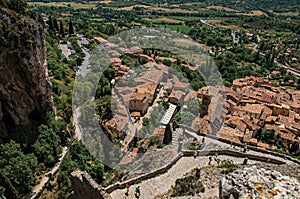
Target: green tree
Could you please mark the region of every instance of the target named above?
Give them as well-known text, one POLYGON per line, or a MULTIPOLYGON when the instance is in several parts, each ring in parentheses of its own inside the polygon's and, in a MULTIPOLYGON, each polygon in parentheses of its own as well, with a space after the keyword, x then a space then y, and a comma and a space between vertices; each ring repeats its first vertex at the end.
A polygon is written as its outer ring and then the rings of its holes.
POLYGON ((96 109, 97 115, 99 115, 101 119, 101 120, 106 119, 111 119, 113 117, 112 108, 113 101, 111 97, 112 96, 107 95, 103 97, 100 97, 102 98, 96 100, 97 107, 96 109))
POLYGON ((15 11, 21 14, 25 14, 25 13, 27 6, 27 1, 25 0, 1 0, 0 3, 1 7, 4 7, 15 11))
POLYGON ((19 198, 23 194, 30 192, 33 185, 35 185, 36 181, 34 174, 35 169, 37 165, 37 161, 36 157, 32 154, 24 154, 21 149, 20 144, 16 143, 16 142, 12 140, 8 143, 0 145, 0 187, 3 187, 5 189, 4 194, 7 198, 19 198))
POLYGON ((53 31, 54 30, 54 26, 52 17, 50 15, 48 22, 48 26, 50 31, 53 31))
POLYGON ((168 144, 172 141, 172 131, 170 125, 171 124, 167 124, 165 131, 163 140, 163 144, 167 145, 168 144))
POLYGON ((53 23, 53 24, 55 31, 59 32, 60 29, 59 28, 58 22, 56 18, 54 18, 53 23))
POLYGON ((188 111, 196 115, 199 113, 200 108, 200 104, 201 104, 199 100, 196 98, 190 98, 187 103, 187 105, 188 111))
POLYGON ((59 27, 60 31, 60 35, 63 39, 65 37, 65 33, 63 23, 64 22, 60 21, 60 29, 59 27))
POLYGON ((110 95, 111 93, 111 88, 109 91, 108 87, 109 89, 109 81, 106 77, 102 76, 101 77, 99 81, 99 84, 97 86, 95 97, 97 99, 101 97, 104 97, 106 95, 110 95))
POLYGON ((147 126, 150 125, 151 121, 149 118, 145 117, 143 119, 143 126, 147 126))
POLYGON ((53 131, 53 129, 45 125, 40 125, 38 129, 39 133, 40 133, 37 140, 36 141, 33 146, 35 150, 35 152, 38 158, 41 162, 45 163, 45 165, 50 167, 54 165, 57 161, 58 160, 58 156, 61 152, 60 139, 58 135, 53 131))
POLYGON ((294 142, 291 147, 290 149, 290 153, 296 153, 299 149, 299 143, 298 142, 294 142))
POLYGON ((74 27, 72 22, 70 18, 69 23, 69 37, 73 35, 74 33, 74 27))
POLYGON ((107 79, 111 81, 115 76, 115 72, 114 69, 110 68, 107 68, 103 73, 103 74, 107 79))

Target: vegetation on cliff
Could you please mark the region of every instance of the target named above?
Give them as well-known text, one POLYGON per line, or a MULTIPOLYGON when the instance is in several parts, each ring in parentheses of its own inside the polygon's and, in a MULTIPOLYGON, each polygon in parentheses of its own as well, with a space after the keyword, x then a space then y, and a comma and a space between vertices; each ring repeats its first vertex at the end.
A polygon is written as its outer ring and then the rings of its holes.
POLYGON ((24 14, 26 10, 27 6, 27 1, 25 0, 1 0, 0 2, 0 6, 6 8, 13 10, 21 14, 24 14))

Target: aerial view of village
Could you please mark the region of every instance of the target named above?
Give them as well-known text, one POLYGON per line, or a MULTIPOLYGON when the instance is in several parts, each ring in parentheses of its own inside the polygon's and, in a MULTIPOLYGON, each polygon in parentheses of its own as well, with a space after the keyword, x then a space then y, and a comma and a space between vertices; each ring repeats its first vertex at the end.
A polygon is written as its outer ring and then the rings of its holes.
POLYGON ((0 193, 0 199, 5 198, 137 199, 192 198, 248 199, 261 198, 291 199, 300 197, 300 0, 239 0, 146 0, 142 1, 106 0, 93 1, 83 0, 3 0, 0 4, 0 193))

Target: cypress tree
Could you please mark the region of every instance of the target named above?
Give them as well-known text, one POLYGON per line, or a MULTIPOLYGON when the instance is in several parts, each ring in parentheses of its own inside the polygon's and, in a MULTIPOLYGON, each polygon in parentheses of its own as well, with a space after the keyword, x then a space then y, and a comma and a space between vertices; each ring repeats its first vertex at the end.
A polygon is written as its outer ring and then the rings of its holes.
POLYGON ((60 33, 61 37, 65 37, 64 26, 63 28, 63 23, 61 20, 60 25, 60 33))
POLYGON ((172 133, 171 129, 170 124, 167 124, 166 129, 164 134, 163 143, 163 144, 167 144, 165 145, 169 144, 172 140, 172 133))
POLYGON ((52 17, 50 15, 48 23, 49 29, 51 31, 55 30, 54 29, 52 17))
POLYGON ((55 18, 54 17, 53 24, 55 31, 59 32, 60 31, 57 19, 55 18))
POLYGON ((74 33, 74 29, 71 19, 69 21, 69 36, 73 35, 74 33))

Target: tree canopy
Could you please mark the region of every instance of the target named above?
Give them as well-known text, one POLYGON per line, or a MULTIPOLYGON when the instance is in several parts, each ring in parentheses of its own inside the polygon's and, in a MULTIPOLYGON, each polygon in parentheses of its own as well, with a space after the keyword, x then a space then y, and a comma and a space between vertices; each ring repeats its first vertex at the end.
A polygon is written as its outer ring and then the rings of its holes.
POLYGON ((59 136, 55 133, 52 129, 45 125, 41 125, 38 129, 40 134, 34 145, 35 152, 38 158, 41 162, 45 163, 46 166, 52 166, 56 163, 58 159, 58 155, 59 155, 61 151, 60 140, 59 136))
POLYGON ((37 165, 37 158, 32 154, 24 154, 21 149, 20 144, 16 143, 16 142, 12 140, 8 143, 0 145, 0 193, 9 198, 19 198, 23 194, 30 192, 33 185, 35 185, 36 181, 34 174, 35 169, 37 165))
POLYGON ((7 8, 15 11, 21 14, 24 14, 26 10, 27 6, 27 1, 25 0, 1 0, 0 3, 1 7, 7 8))

